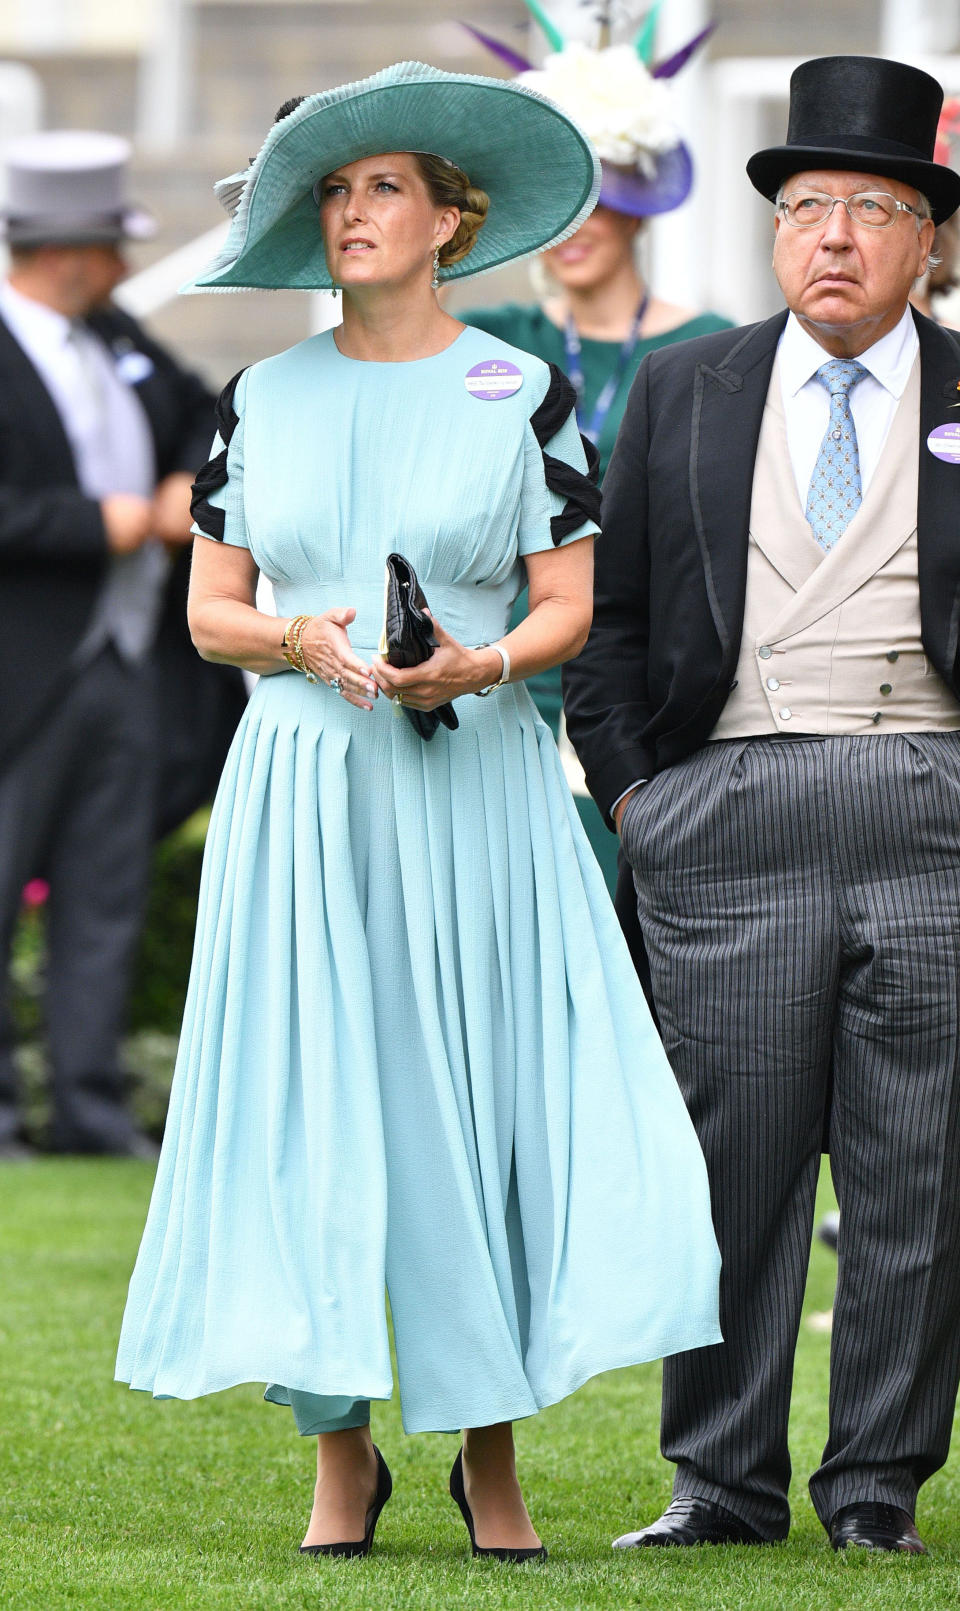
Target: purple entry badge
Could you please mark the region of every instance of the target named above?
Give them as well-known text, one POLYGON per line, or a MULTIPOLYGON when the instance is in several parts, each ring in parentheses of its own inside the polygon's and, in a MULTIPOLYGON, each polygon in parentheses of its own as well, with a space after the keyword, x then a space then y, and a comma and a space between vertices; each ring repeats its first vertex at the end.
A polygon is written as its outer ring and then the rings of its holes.
POLYGON ((941 425, 929 433, 927 440, 927 447, 938 459, 951 464, 960 464, 960 422, 941 425))
POLYGON ((474 365, 465 375, 465 385, 468 392, 478 400, 495 401, 510 397, 519 390, 523 383, 523 372, 511 362, 500 359, 490 359, 474 365))

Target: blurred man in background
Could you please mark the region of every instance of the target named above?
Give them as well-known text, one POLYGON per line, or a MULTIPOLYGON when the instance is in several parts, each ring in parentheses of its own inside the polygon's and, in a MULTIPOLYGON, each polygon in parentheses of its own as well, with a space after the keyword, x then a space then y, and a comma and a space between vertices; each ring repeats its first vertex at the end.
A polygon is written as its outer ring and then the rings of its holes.
MULTIPOLYGON (((124 1105, 118 1045, 144 906, 155 830, 172 826, 198 804, 219 770, 228 733, 243 700, 238 678, 200 662, 188 645, 183 608, 191 475, 208 453, 212 414, 211 394, 109 300, 127 270, 122 243, 153 232, 153 220, 125 200, 128 145, 110 134, 57 132, 32 135, 7 146, 8 200, 4 221, 11 269, 0 289, 0 997, 4 997, 12 937, 26 880, 39 876, 49 880, 47 1014, 52 1082, 52 1150, 149 1157, 154 1145, 138 1132, 124 1105), (162 718, 160 667, 166 697, 191 716, 186 728, 162 718), (199 711, 205 742, 197 743, 199 711)), ((22 1153, 9 1005, 0 998, 0 1158, 22 1153)))

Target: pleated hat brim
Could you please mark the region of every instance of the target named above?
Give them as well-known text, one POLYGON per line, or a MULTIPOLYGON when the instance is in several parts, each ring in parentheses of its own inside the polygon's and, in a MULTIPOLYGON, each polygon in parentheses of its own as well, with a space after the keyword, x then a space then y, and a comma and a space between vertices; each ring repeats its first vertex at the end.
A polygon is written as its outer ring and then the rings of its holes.
POLYGON ((572 234, 595 207, 601 183, 600 165, 591 143, 568 115, 535 92, 503 80, 445 72, 420 63, 401 63, 361 81, 307 97, 296 109, 274 125, 247 174, 223 251, 183 290, 235 290, 253 288, 330 289, 332 282, 325 258, 313 186, 324 174, 363 157, 398 151, 429 151, 453 162, 490 196, 490 210, 470 255, 440 272, 444 281, 472 275, 558 244, 572 234))

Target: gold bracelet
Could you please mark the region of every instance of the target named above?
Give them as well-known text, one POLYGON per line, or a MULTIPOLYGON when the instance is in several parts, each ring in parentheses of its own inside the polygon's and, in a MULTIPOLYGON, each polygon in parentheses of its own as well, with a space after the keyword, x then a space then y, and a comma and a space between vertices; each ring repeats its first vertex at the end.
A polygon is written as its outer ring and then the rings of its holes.
POLYGON ((302 636, 309 618, 303 615, 298 620, 293 635, 293 649, 298 669, 302 674, 306 675, 306 667, 303 655, 302 644, 302 636))
POLYGON ((292 668, 296 670, 300 669, 292 651, 292 640, 294 631, 306 618, 302 616, 297 616, 288 622, 283 634, 281 644, 281 650, 284 658, 292 668))
POLYGON ((309 683, 316 684, 319 680, 317 676, 306 664, 303 652, 302 641, 304 630, 313 617, 305 614, 298 621, 294 639, 294 651, 297 659, 298 667, 309 683))
POLYGON ((284 657, 292 668, 302 673, 308 682, 316 684, 320 679, 307 667, 303 654, 302 639, 306 625, 314 618, 306 613, 295 617, 288 625, 284 633, 281 646, 284 657))

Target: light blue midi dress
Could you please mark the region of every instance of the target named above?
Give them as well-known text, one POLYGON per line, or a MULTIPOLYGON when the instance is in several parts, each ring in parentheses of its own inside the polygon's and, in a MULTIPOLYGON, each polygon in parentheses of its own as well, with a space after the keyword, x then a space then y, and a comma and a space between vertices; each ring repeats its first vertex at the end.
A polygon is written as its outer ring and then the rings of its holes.
MULTIPOLYGON (((562 772, 554 740, 521 683, 455 702, 460 725, 425 742, 382 696, 369 714, 293 671, 261 677, 241 722, 217 794, 206 847, 194 956, 162 1157, 123 1322, 117 1377, 160 1397, 190 1398, 255 1380, 293 1410, 302 1433, 358 1424, 393 1388, 385 1292, 392 1312, 404 1425, 408 1431, 452 1430, 529 1416, 604 1371, 718 1341, 718 1258, 703 1160, 562 772)), ((344 358, 328 332, 250 368, 237 383, 223 488, 210 496, 228 544, 247 546, 274 588, 281 616, 354 605, 353 647, 369 661, 382 632, 385 555, 397 549, 415 565, 434 616, 460 641, 473 645, 501 637, 523 577, 521 556, 552 548, 551 521, 565 501, 547 487, 544 454, 529 422, 551 384, 547 365, 478 330, 465 329, 443 353, 406 364, 344 358), (467 387, 468 371, 494 358, 517 368, 521 385, 490 399, 467 387)), ((547 446, 548 455, 585 467, 572 417, 547 446)), ((566 541, 596 533, 585 522, 566 541)))

